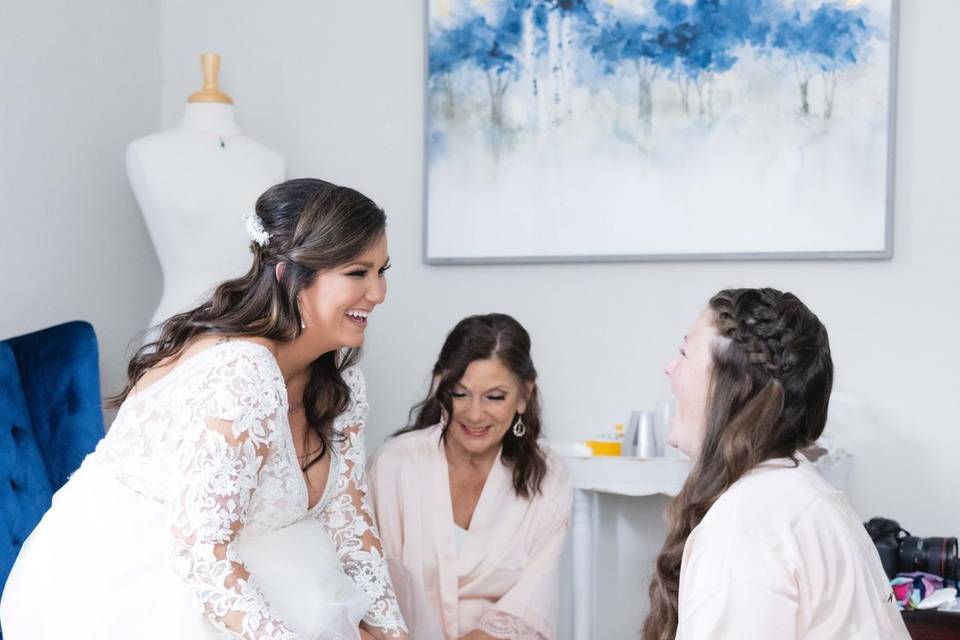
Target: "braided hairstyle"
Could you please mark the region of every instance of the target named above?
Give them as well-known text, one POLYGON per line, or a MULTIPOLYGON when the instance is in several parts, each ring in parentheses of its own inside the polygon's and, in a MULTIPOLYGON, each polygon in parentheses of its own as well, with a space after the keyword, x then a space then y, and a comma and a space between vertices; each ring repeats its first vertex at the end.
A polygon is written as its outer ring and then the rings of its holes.
MULTIPOLYGON (((193 309, 173 316, 160 324, 156 339, 140 348, 129 362, 127 387, 108 400, 109 406, 118 407, 148 370, 166 360, 178 356, 194 338, 206 334, 243 337, 261 337, 283 342, 296 338, 301 332, 301 319, 297 297, 304 288, 309 287, 318 272, 348 263, 377 243, 385 232, 386 215, 373 201, 357 191, 321 180, 304 178, 285 181, 270 188, 257 199, 255 211, 270 239, 266 243, 250 242, 254 261, 246 275, 218 284, 209 299, 193 309), (278 278, 276 267, 280 264, 285 265, 278 278)), ((357 361, 358 349, 328 352, 311 363, 309 379, 304 391, 304 407, 308 423, 321 439, 320 450, 307 467, 318 461, 332 442, 334 418, 348 408, 350 390, 340 374, 357 361)))
POLYGON ((650 589, 651 610, 643 625, 642 640, 673 640, 677 631, 680 564, 686 539, 721 495, 754 467, 770 459, 792 457, 819 438, 825 426, 833 373, 827 331, 817 317, 793 294, 768 288, 723 290, 714 296, 709 303, 718 337, 712 349, 713 361, 704 441, 683 488, 668 508, 669 532, 656 562, 650 589))

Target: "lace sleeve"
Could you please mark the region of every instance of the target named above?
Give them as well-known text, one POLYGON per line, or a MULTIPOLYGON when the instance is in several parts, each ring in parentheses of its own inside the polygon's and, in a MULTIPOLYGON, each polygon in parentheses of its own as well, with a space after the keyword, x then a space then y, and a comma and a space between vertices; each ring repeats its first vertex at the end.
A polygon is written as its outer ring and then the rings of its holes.
POLYGON ((477 629, 497 639, 512 640, 548 640, 520 617, 495 609, 491 609, 482 616, 478 624, 477 629))
POLYGON ((220 362, 201 382, 196 407, 190 407, 190 424, 177 451, 176 480, 169 513, 174 569, 195 593, 205 613, 215 625, 236 637, 252 640, 287 640, 299 637, 276 616, 253 581, 236 550, 235 539, 243 527, 248 507, 259 480, 259 473, 277 430, 282 407, 279 387, 264 378, 257 363, 250 355, 239 355, 226 363, 220 362))
POLYGON ((394 638, 407 638, 407 632, 390 579, 380 540, 368 501, 365 474, 365 451, 363 433, 368 407, 365 395, 365 381, 359 369, 351 368, 343 374, 351 389, 350 408, 336 420, 335 429, 343 438, 336 446, 339 457, 335 493, 318 515, 337 548, 340 560, 345 572, 373 601, 363 619, 369 625, 382 630, 394 638))

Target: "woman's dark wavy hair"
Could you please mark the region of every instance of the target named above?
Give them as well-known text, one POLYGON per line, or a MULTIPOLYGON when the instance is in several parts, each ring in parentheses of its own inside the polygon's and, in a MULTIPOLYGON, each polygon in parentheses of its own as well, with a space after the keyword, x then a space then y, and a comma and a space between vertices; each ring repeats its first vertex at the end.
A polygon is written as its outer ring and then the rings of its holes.
POLYGON ((760 289, 734 289, 721 291, 709 301, 719 338, 713 348, 713 362, 704 441, 683 488, 668 508, 669 528, 667 539, 658 557, 649 591, 651 610, 643 625, 642 640, 673 640, 677 631, 679 578, 682 553, 688 537, 721 494, 757 465, 774 458, 796 458, 798 452, 812 445, 824 429, 832 385, 833 369, 827 332, 820 320, 794 295, 768 288, 760 289))
MULTIPOLYGON (((547 472, 547 457, 537 442, 542 430, 539 392, 536 386, 537 374, 531 356, 531 342, 528 332, 511 316, 495 313, 467 317, 459 322, 448 335, 433 369, 434 383, 427 397, 410 410, 410 423, 393 435, 429 428, 441 422, 441 408, 449 416, 453 416, 451 392, 462 378, 468 366, 474 361, 496 358, 521 382, 521 393, 525 392, 526 385, 532 385, 533 389, 527 400, 527 406, 522 418, 526 428, 523 437, 516 437, 509 429, 502 442, 501 460, 512 469, 513 486, 517 495, 528 498, 541 493, 542 482, 547 472)), ((444 424, 442 438, 446 437, 449 422, 444 424)))
MULTIPOLYGON (((219 284, 209 299, 193 309, 173 316, 159 325, 156 339, 140 348, 128 364, 128 382, 121 392, 108 399, 108 406, 119 407, 147 370, 167 359, 178 356, 194 338, 210 334, 231 337, 261 337, 283 342, 291 340, 301 334, 301 320, 297 298, 301 291, 312 283, 317 273, 348 263, 374 245, 385 233, 386 215, 373 201, 355 190, 317 179, 291 179, 271 187, 257 199, 255 210, 270 238, 263 247, 252 241, 253 264, 246 275, 219 284), (275 267, 284 264, 281 276, 277 279, 275 267)), ((321 439, 320 450, 307 467, 319 461, 333 440, 333 420, 347 409, 350 391, 341 374, 358 360, 358 349, 328 352, 311 363, 309 379, 304 392, 304 407, 308 423, 321 439)))

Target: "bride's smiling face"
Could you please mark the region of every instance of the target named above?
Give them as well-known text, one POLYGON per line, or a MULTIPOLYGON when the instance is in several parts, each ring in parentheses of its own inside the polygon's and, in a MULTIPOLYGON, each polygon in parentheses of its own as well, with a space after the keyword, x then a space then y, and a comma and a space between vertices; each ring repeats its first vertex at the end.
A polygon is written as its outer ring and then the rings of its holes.
POLYGON ((312 342, 321 342, 331 350, 346 347, 356 348, 361 346, 364 340, 365 331, 375 307, 384 301, 387 288, 385 273, 389 266, 387 241, 385 233, 368 249, 349 262, 334 268, 317 273, 310 285, 302 289, 299 297, 300 313, 304 323, 303 337, 312 342))

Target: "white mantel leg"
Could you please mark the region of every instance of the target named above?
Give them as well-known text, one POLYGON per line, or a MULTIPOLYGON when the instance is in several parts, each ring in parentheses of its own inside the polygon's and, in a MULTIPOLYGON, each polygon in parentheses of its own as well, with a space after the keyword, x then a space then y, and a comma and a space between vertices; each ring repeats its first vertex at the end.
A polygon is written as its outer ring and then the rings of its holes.
POLYGON ((591 491, 575 490, 573 503, 571 524, 573 591, 573 640, 591 640, 593 631, 594 551, 593 539, 594 531, 594 497, 591 491))

